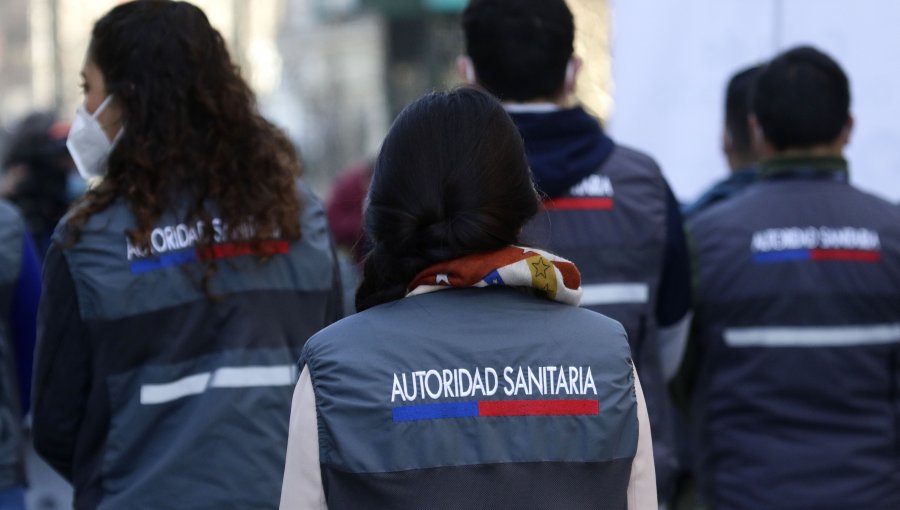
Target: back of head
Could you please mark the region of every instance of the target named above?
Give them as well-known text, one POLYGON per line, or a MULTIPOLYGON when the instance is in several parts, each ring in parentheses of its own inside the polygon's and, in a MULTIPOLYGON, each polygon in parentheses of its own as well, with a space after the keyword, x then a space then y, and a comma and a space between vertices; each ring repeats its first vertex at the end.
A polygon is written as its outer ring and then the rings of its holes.
MULTIPOLYGON (((190 217, 209 222, 211 213, 205 204, 216 203, 223 223, 236 230, 249 221, 260 239, 277 233, 286 238, 299 237, 299 205, 294 180, 300 172, 294 148, 284 135, 261 117, 256 106, 255 97, 232 62, 223 39, 200 9, 186 2, 163 0, 141 0, 118 5, 95 23, 87 57, 103 74, 106 91, 121 106, 124 128, 108 159, 108 170, 104 181, 87 195, 85 203, 71 219, 75 226, 121 197, 137 218, 138 230, 131 233, 137 245, 148 246, 149 233, 161 213, 175 200, 189 200, 190 217)), ((205 242, 211 242, 211 229, 205 229, 205 242)))
POLYGON ((564 0, 471 0, 464 12, 462 21, 466 42, 466 50, 473 63, 479 83, 503 101, 527 102, 532 100, 552 98, 560 93, 565 81, 567 65, 574 52, 574 19, 564 0))
POLYGON ((452 92, 431 94, 409 105, 397 118, 387 136, 377 159, 365 214, 365 227, 374 247, 365 260, 363 281, 357 293, 357 308, 361 310, 403 297, 407 286, 420 271, 438 262, 502 248, 517 242, 521 227, 539 210, 539 200, 534 189, 521 138, 514 124, 500 104, 484 93, 466 87, 452 92))
POLYGON ((757 65, 742 70, 732 76, 727 86, 725 105, 725 125, 730 142, 730 149, 739 160, 746 161, 752 161, 756 159, 754 155, 752 138, 748 120, 751 108, 756 79, 764 67, 763 65, 757 65))
POLYGON ((833 142, 840 136, 849 119, 850 92, 847 76, 838 64, 827 55, 811 47, 799 47, 781 54, 771 61, 762 71, 757 81, 753 102, 753 111, 764 134, 776 150, 803 149, 833 142))
POLYGON ((15 177, 6 197, 17 206, 25 219, 33 237, 40 249, 44 248, 56 225, 66 212, 70 204, 68 181, 71 162, 65 144, 68 127, 65 123, 59 122, 55 114, 48 112, 34 112, 25 117, 12 132, 7 150, 3 157, 3 172, 11 172, 15 177))
POLYGON ((68 155, 65 145, 67 127, 59 122, 55 114, 51 112, 35 112, 26 116, 18 125, 11 134, 2 162, 3 169, 19 164, 31 166, 44 166, 53 165, 58 166, 58 160, 68 155))

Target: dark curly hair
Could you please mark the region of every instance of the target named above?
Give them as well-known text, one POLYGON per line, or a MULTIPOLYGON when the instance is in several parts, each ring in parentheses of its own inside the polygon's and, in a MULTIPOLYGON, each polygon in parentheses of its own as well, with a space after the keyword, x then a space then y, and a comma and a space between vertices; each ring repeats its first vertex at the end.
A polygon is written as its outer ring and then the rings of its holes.
MULTIPOLYGON (((200 9, 186 2, 163 0, 140 0, 116 6, 95 24, 87 56, 103 74, 107 93, 115 97, 123 112, 124 131, 108 158, 108 173, 99 186, 89 191, 70 216, 69 225, 73 243, 87 219, 122 198, 136 219, 137 228, 126 233, 133 245, 149 251, 149 235, 162 213, 179 200, 190 200, 186 220, 210 223, 216 211, 231 235, 254 232, 250 243, 255 254, 266 257, 264 240, 276 237, 288 240, 299 240, 301 203, 295 187, 300 168, 295 150, 285 135, 259 115, 255 97, 232 62, 223 39, 200 9)), ((206 248, 213 243, 214 229, 206 228, 198 244, 206 248)), ((204 288, 215 271, 214 263, 207 261, 204 288)))
POLYGON ((362 282, 356 294, 357 309, 361 311, 373 306, 402 298, 415 275, 435 263, 474 254, 493 251, 517 243, 522 226, 539 211, 540 203, 534 187, 521 136, 509 116, 498 102, 486 94, 469 87, 450 92, 430 94, 409 105, 398 117, 389 131, 376 162, 365 214, 365 229, 374 246, 364 261, 362 282))

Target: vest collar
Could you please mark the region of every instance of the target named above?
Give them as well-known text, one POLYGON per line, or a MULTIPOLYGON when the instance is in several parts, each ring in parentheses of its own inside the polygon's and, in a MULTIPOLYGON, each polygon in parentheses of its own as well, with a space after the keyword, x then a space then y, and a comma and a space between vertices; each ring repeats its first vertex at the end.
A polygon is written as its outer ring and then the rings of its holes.
POLYGON ((846 182, 848 175, 848 163, 845 158, 837 156, 798 157, 774 157, 763 161, 760 165, 760 178, 765 179, 832 179, 846 182))

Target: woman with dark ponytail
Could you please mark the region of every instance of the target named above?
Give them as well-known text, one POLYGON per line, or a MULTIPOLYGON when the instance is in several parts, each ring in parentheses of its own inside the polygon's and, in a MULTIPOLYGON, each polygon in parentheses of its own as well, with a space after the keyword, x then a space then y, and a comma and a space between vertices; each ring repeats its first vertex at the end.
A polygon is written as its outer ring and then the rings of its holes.
POLYGON ((82 73, 84 98, 66 142, 80 173, 96 182, 58 227, 45 261, 34 391, 33 434, 36 450, 75 487, 75 509, 276 509, 287 437, 291 391, 297 379, 296 361, 307 338, 337 318, 340 288, 322 208, 299 178, 299 162, 289 139, 260 115, 252 92, 228 54, 224 40, 200 9, 184 1, 144 0, 118 4, 94 25, 82 73))
POLYGON ((365 259, 363 280, 356 297, 360 312, 323 330, 308 342, 300 359, 303 369, 295 390, 281 504, 284 510, 335 508, 447 509, 512 508, 544 509, 657 508, 647 413, 622 326, 603 316, 577 307, 581 292, 579 272, 570 262, 540 250, 517 246, 520 229, 540 209, 519 133, 499 103, 473 88, 426 96, 403 110, 388 134, 376 163, 364 221, 374 248, 365 259))

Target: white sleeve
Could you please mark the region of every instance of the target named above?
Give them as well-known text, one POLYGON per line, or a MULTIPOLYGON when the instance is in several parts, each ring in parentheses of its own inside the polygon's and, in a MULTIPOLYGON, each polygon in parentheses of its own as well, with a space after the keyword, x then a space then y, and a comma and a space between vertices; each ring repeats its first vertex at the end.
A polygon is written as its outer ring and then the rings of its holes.
POLYGON ((636 372, 634 372, 634 379, 637 404, 637 410, 639 431, 637 449, 632 465, 631 477, 629 483, 627 495, 628 510, 658 510, 656 479, 649 419, 640 382, 636 372))
POLYGON ((285 469, 279 510, 327 510, 320 469, 317 419, 314 393, 308 367, 304 366, 293 395, 285 469))

